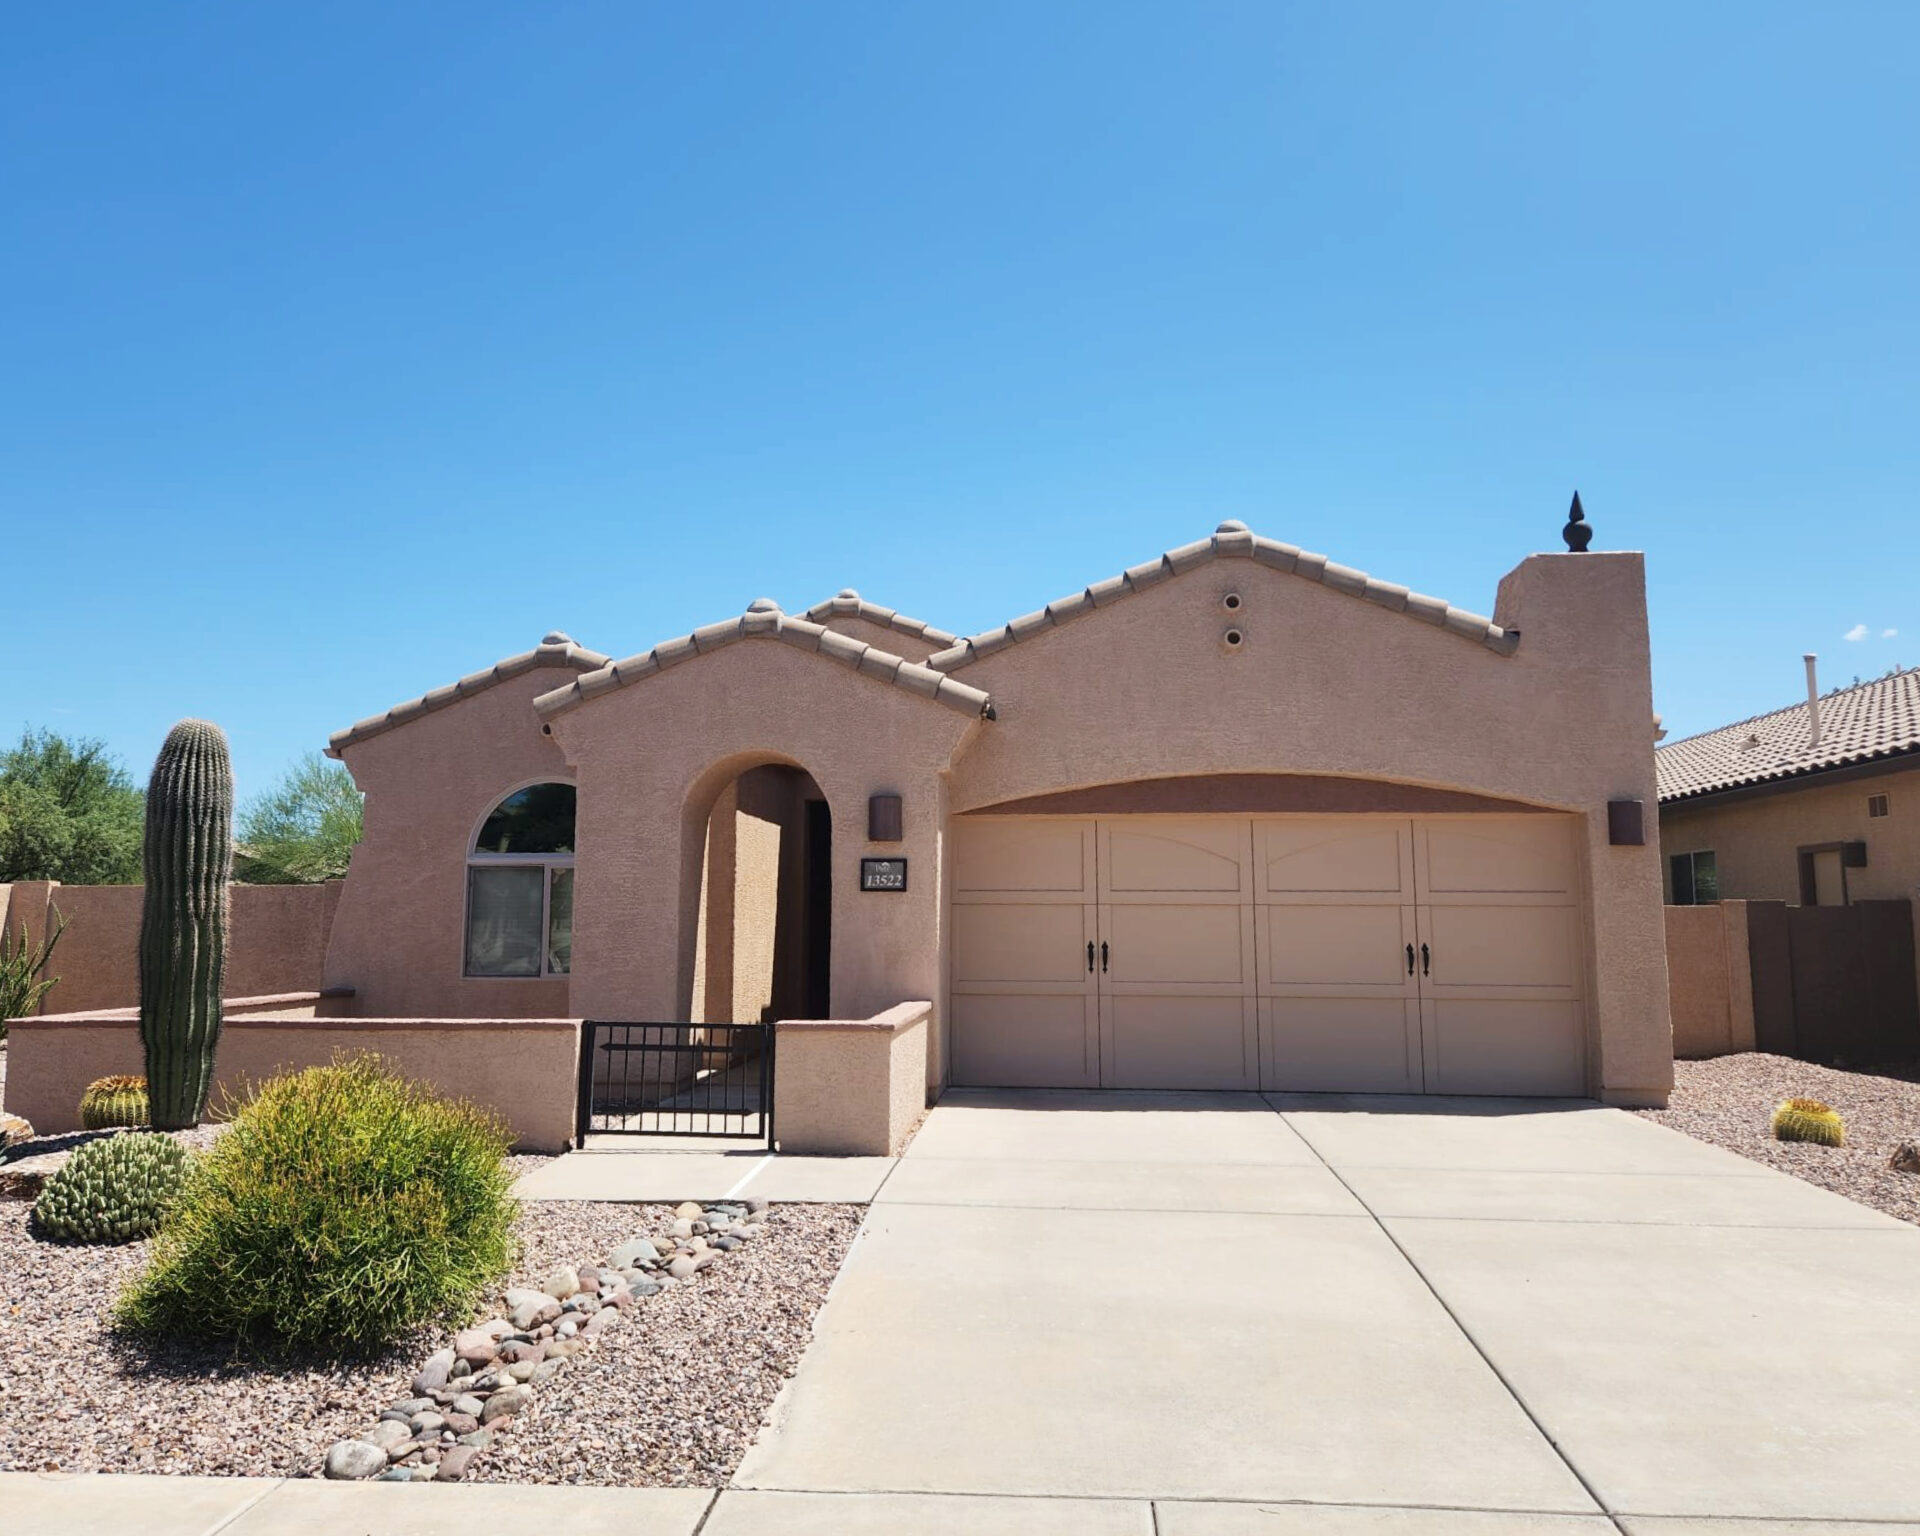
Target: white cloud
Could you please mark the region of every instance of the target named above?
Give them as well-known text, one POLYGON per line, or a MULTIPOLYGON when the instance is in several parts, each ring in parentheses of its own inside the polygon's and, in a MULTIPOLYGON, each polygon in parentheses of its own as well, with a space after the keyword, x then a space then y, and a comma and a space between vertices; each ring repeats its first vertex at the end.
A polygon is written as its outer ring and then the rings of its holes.
POLYGON ((1843 635, 1843 639, 1849 642, 1860 642, 1866 640, 1870 634, 1868 626, 1863 623, 1857 623, 1843 635))
POLYGON ((1886 639, 1896 638, 1899 632, 1896 628, 1888 627, 1882 630, 1879 638, 1886 639))

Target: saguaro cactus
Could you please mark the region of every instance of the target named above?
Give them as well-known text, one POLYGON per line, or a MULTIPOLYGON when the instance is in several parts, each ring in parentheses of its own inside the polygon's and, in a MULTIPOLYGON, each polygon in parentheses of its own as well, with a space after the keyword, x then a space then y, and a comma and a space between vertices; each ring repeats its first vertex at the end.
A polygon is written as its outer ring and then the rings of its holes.
POLYGON ((198 1125, 213 1081, 228 935, 228 887, 232 858, 233 783, 227 740, 217 725, 188 719, 172 728, 157 758, 147 792, 143 858, 145 889, 139 951, 140 1007, 151 1125, 160 1131, 198 1125))

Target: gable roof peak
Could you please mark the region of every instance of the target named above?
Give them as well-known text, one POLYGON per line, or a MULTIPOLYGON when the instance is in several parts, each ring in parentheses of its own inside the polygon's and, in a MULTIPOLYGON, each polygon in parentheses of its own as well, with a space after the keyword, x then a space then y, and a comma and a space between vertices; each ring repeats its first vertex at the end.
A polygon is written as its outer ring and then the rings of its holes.
POLYGON ((1513 655, 1521 639, 1518 629, 1505 629, 1485 617, 1330 561, 1326 556, 1256 535, 1237 518, 1218 523, 1214 535, 1176 548, 995 629, 966 638, 928 657, 925 665, 940 671, 953 671, 1042 630, 1059 625, 1217 559, 1242 558, 1376 604, 1475 641, 1502 656, 1513 655))
POLYGON ((937 647, 952 646, 959 637, 922 621, 863 599, 855 589, 848 587, 840 590, 834 597, 815 604, 804 611, 804 618, 811 623, 823 624, 835 617, 854 617, 874 625, 921 639, 937 647))

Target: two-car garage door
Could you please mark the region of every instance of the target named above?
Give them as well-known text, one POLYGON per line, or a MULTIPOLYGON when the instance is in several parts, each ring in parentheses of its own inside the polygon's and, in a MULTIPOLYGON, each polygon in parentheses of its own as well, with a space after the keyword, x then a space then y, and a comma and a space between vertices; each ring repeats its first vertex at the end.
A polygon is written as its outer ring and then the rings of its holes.
POLYGON ((954 822, 951 1005, 954 1081, 977 1086, 1075 1086, 1574 1095, 1585 1088, 1576 859, 1570 819, 1547 814, 1410 819, 1381 816, 1175 817, 963 817, 954 822))

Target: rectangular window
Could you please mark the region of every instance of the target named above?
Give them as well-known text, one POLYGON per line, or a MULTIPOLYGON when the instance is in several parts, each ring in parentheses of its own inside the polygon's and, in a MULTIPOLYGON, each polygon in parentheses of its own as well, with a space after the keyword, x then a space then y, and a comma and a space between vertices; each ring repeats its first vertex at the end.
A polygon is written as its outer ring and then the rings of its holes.
POLYGON ((1887 817, 1890 813, 1889 797, 1885 793, 1869 795, 1868 800, 1868 814, 1870 818, 1880 818, 1887 817))
POLYGON ((1716 857, 1711 850, 1671 855, 1672 904, 1681 905, 1711 904, 1719 900, 1716 857))
POLYGON ((541 975, 543 917, 547 868, 541 865, 519 866, 470 866, 469 870, 466 975, 478 977, 531 977, 541 975))

